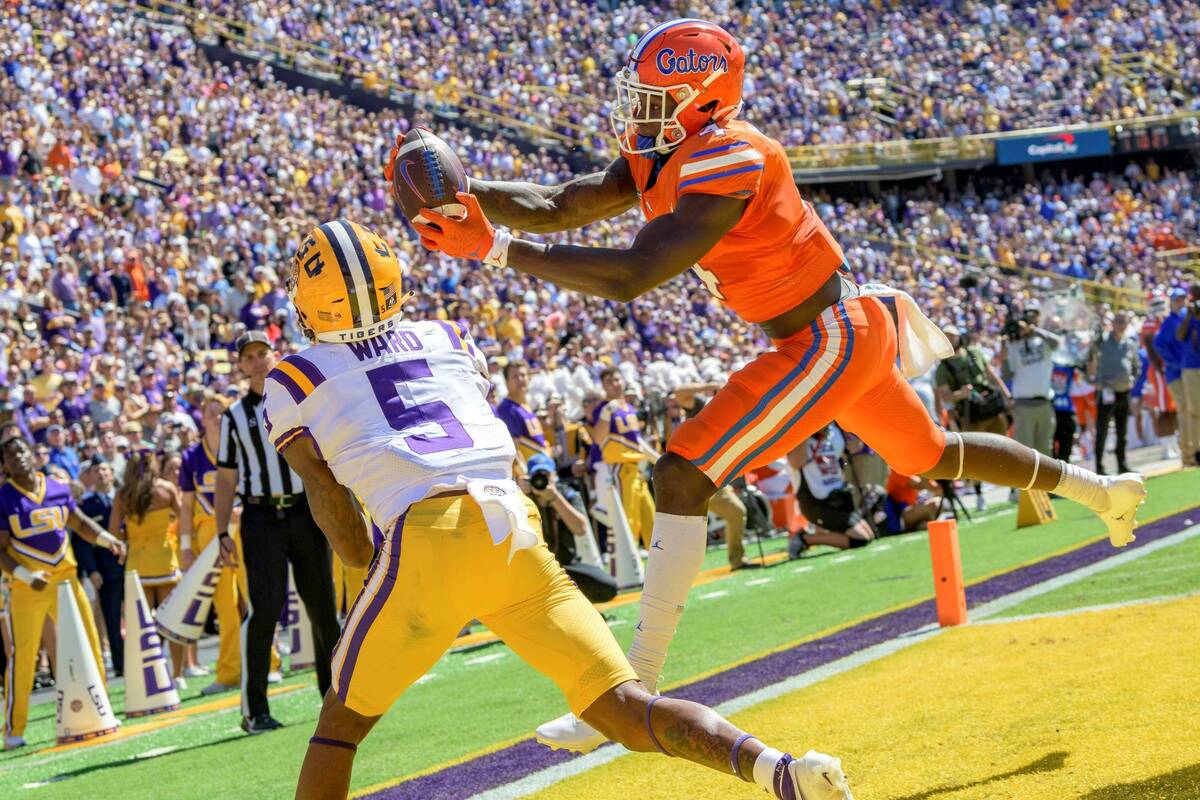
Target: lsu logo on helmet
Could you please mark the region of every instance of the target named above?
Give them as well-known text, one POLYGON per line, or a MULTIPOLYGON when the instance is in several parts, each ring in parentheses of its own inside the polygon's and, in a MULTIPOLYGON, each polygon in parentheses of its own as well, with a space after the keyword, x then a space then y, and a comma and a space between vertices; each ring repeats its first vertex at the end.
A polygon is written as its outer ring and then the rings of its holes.
POLYGON ((723 124, 736 115, 741 107, 745 59, 743 49, 728 32, 715 24, 696 19, 678 19, 658 25, 641 37, 631 52, 625 66, 615 77, 617 96, 609 120, 621 150, 628 154, 667 153, 711 123, 723 124))
POLYGON ((371 231, 349 220, 339 219, 321 225, 310 231, 292 259, 286 287, 304 332, 310 339, 325 342, 347 342, 370 338, 394 327, 401 317, 402 268, 394 252, 383 239, 371 231))

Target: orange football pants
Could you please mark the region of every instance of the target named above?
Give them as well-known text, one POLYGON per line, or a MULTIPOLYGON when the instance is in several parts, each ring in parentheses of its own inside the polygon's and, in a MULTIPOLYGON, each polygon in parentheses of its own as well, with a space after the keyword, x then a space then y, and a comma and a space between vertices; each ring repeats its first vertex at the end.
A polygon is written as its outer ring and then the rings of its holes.
POLYGON ((688 459, 705 473, 719 489, 747 471, 781 458, 832 421, 859 437, 899 473, 918 476, 937 464, 945 448, 945 437, 897 367, 897 329, 890 313, 879 298, 854 298, 832 305, 811 325, 786 340, 775 342, 776 349, 760 356, 736 373, 697 416, 683 423, 670 439, 668 450, 688 459))

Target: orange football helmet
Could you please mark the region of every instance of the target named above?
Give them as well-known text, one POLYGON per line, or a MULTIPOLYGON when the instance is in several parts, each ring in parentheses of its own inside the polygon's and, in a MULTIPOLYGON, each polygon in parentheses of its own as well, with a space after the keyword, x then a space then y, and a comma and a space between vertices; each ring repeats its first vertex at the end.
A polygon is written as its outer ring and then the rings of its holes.
POLYGON ((286 283, 286 290, 297 312, 301 327, 310 340, 326 342, 347 342, 370 338, 394 327, 401 317, 402 268, 395 254, 381 237, 354 222, 338 219, 319 226, 310 232, 294 256, 286 283))
POLYGON ((667 153, 712 122, 720 124, 736 116, 741 107, 745 60, 744 52, 734 37, 716 24, 696 19, 678 19, 658 25, 641 37, 630 54, 625 67, 615 77, 617 98, 610 115, 610 122, 622 152, 630 154, 667 153), (639 126, 657 126, 657 136, 642 135, 638 131, 639 126))

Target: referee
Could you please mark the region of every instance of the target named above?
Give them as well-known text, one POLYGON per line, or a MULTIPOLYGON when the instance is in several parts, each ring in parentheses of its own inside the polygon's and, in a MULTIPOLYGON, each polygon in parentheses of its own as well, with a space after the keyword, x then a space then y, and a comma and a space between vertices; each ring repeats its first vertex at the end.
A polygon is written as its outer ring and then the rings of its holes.
POLYGON ((267 441, 263 419, 265 380, 278 360, 265 333, 254 331, 241 335, 236 342, 238 368, 249 378, 250 389, 244 398, 236 402, 223 414, 217 458, 216 521, 223 561, 235 565, 238 550, 227 532, 235 493, 243 503, 240 535, 248 589, 247 608, 242 624, 242 729, 252 735, 282 727, 270 714, 267 693, 271 645, 285 599, 290 561, 297 590, 311 620, 319 691, 324 696, 331 683, 331 655, 340 632, 336 616, 329 547, 309 509, 301 480, 267 441))

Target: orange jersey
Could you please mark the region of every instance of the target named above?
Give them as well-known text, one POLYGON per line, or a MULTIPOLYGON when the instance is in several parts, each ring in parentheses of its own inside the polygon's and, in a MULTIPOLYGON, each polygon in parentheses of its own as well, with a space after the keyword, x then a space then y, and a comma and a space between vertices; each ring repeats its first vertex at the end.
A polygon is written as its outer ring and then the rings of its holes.
POLYGON ((648 220, 674 211, 680 195, 694 193, 751 198, 741 219, 693 269, 713 295, 748 322, 763 322, 794 308, 813 295, 844 262, 843 252, 809 203, 800 198, 783 146, 744 121, 734 120, 721 127, 710 125, 675 149, 659 169, 653 184, 646 188, 658 159, 626 154, 640 197, 641 208, 648 220))

